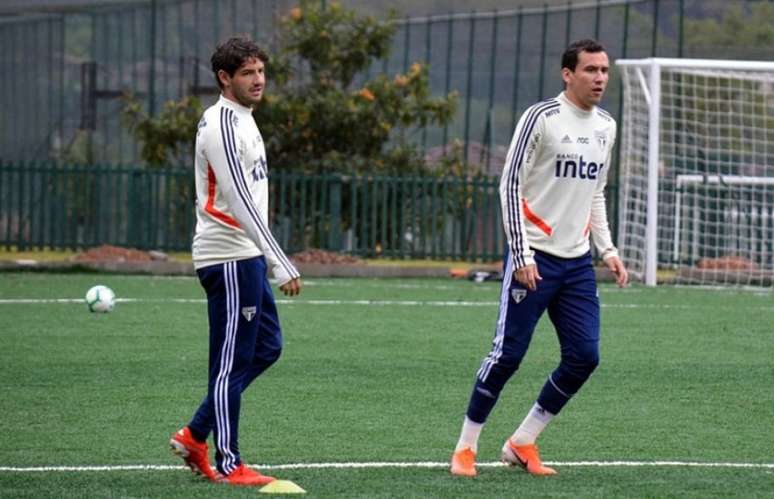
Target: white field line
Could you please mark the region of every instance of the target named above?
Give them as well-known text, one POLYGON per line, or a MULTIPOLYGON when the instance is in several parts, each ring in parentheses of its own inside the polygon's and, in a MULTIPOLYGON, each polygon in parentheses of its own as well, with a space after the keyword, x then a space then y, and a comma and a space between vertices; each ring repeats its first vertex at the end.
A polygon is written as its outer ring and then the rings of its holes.
MULTIPOLYGON (((284 305, 307 305, 330 306, 341 305, 364 306, 421 306, 444 307, 497 307, 500 302, 492 301, 458 301, 450 300, 446 301, 428 300, 331 300, 277 299, 276 303, 284 305)), ((603 303, 601 308, 620 309, 678 309, 687 310, 709 308, 719 308, 714 304, 697 305, 648 304, 632 303, 609 304, 603 303)), ((84 299, 78 298, 35 299, 27 298, 11 298, 9 299, 0 299, 0 305, 27 304, 84 304, 84 299)), ((156 299, 140 298, 117 298, 115 302, 122 303, 194 303, 199 304, 206 303, 206 299, 200 298, 160 298, 156 299)), ((743 309, 750 310, 774 311, 774 306, 747 306, 743 309)))
MULTIPOLYGON (((345 287, 357 287, 361 289, 365 287, 384 289, 414 289, 437 290, 458 290, 491 292, 492 286, 499 287, 501 285, 500 281, 489 281, 485 283, 471 283, 467 280, 452 281, 452 284, 430 284, 418 282, 409 283, 401 282, 397 279, 360 277, 356 278, 311 278, 303 280, 304 286, 345 287)), ((732 286, 687 284, 677 284, 675 285, 665 285, 655 288, 647 289, 647 293, 670 293, 675 289, 736 293, 743 291, 751 296, 769 298, 774 294, 774 288, 764 288, 749 286, 732 286)), ((121 279, 185 280, 198 283, 197 276, 127 275, 121 279)), ((636 284, 623 291, 628 294, 645 292, 645 288, 636 284)), ((598 285, 604 288, 608 287, 612 288, 616 284, 609 282, 603 282, 598 285)), ((271 282, 276 284, 276 280, 272 278, 271 282)))
MULTIPOLYGON (((544 461, 548 465, 566 467, 676 467, 774 469, 774 463, 697 462, 683 461, 571 461, 567 462, 555 461, 544 461)), ((445 468, 450 465, 446 462, 333 462, 329 463, 301 463, 270 465, 251 465, 249 466, 263 470, 330 469, 362 469, 385 468, 445 468)), ((63 472, 101 472, 124 471, 156 471, 185 470, 187 466, 177 465, 161 465, 139 464, 138 465, 66 466, 29 466, 25 467, 7 466, 0 466, 0 472, 11 473, 63 472)), ((477 463, 477 466, 493 468, 506 466, 500 462, 477 463)))

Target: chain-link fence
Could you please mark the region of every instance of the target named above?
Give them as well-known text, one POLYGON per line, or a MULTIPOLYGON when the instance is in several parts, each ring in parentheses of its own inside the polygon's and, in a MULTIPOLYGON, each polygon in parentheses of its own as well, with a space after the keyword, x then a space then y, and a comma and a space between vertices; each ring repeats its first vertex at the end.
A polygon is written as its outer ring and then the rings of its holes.
MULTIPOLYGON (((296 3, 289 0, 151 0, 143 4, 0 21, 0 44, 4 47, 0 60, 0 98, 3 111, 0 120, 0 158, 15 160, 59 159, 87 163, 137 163, 139 148, 120 122, 121 94, 129 91, 143 100, 148 112, 156 113, 165 101, 193 94, 203 96, 206 103, 217 93, 208 64, 215 43, 234 33, 247 33, 271 48, 278 21, 296 3)), ((358 82, 380 72, 398 73, 416 62, 429 62, 433 93, 441 95, 453 90, 459 93, 458 113, 447 127, 417 130, 413 139, 432 155, 455 138, 463 143, 466 160, 482 163, 491 174, 499 170, 517 117, 531 103, 560 92, 559 59, 567 43, 575 39, 592 36, 604 42, 612 59, 650 56, 773 59, 774 49, 771 45, 737 48, 686 44, 685 25, 695 20, 717 18, 723 13, 715 1, 681 0, 599 0, 495 11, 400 17, 391 56, 370 69, 358 82)), ((616 116, 621 103, 618 79, 613 79, 604 105, 616 116)), ((719 4, 749 12, 751 1, 730 0, 719 4)), ((366 10, 352 0, 346 6, 366 10)))

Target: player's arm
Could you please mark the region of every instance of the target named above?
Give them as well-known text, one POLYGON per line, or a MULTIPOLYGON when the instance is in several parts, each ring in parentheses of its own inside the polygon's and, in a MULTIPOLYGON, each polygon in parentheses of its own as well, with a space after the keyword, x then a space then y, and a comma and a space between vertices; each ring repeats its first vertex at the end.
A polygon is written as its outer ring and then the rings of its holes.
POLYGON ((511 142, 501 178, 499 190, 503 222, 510 253, 514 266, 514 275, 519 282, 530 290, 536 289, 537 281, 541 280, 526 234, 523 211, 521 186, 523 182, 539 154, 544 130, 544 121, 538 104, 528 109, 521 117, 518 123, 511 142))
POLYGON ((617 249, 613 243, 609 227, 606 208, 606 200, 604 192, 607 181, 607 174, 611 167, 612 155, 615 137, 615 130, 613 130, 612 136, 605 165, 598 179, 595 194, 592 202, 590 219, 592 238, 607 267, 616 277, 616 281, 619 287, 624 287, 628 282, 628 273, 620 257, 617 249))
POLYGON ((269 229, 268 225, 253 202, 248 187, 248 179, 246 178, 237 153, 234 127, 227 114, 228 110, 222 109, 218 125, 211 123, 202 134, 204 153, 215 174, 219 186, 233 215, 248 236, 264 254, 282 291, 290 296, 300 293, 300 274, 284 253, 269 229))

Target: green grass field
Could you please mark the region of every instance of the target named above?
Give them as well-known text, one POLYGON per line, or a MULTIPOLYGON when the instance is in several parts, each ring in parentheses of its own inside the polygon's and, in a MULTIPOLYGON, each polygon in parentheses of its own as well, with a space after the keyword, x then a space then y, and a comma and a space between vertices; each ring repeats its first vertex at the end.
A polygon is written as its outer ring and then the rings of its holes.
MULTIPOLYGON (((602 364, 587 385, 546 430, 540 441, 543 459, 556 464, 558 477, 532 477, 518 470, 493 465, 482 467, 476 480, 452 477, 441 463, 447 461, 456 441, 476 369, 489 348, 496 316, 500 285, 446 280, 340 280, 309 280, 300 298, 279 303, 286 344, 281 360, 250 387, 243 398, 240 443, 245 462, 266 465, 267 473, 297 482, 313 497, 753 497, 774 496, 774 298, 768 293, 679 288, 602 288, 602 364), (340 463, 343 467, 310 467, 316 463, 340 463)), ((168 436, 187 421, 206 390, 207 327, 203 292, 194 278, 63 274, 0 273, 0 412, 3 429, 0 450, 0 497, 253 497, 257 492, 198 481, 168 450, 168 436), (82 297, 97 282, 111 286, 122 301, 110 315, 89 314, 83 303, 18 301, 82 297), (147 469, 120 469, 132 465, 152 465, 147 469), (37 471, 43 467, 72 467, 55 471, 37 471)), ((544 380, 559 358, 557 341, 549 321, 542 320, 521 369, 506 388, 483 433, 479 453, 480 463, 495 463, 501 445, 532 404, 544 380)))

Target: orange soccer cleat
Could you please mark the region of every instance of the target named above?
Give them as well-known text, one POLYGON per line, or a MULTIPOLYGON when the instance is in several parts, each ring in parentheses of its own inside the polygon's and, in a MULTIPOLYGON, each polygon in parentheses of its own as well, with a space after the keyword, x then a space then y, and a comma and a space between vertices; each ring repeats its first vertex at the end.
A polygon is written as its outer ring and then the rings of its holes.
POLYGON ((454 475, 471 477, 475 477, 477 473, 475 466, 475 460, 476 454, 472 449, 468 447, 455 452, 452 457, 450 472, 454 475))
POLYGON ((226 484, 245 486, 260 486, 267 485, 276 479, 276 478, 264 475, 250 468, 243 464, 240 464, 236 469, 229 474, 220 478, 219 481, 226 484))
POLYGON ((172 435, 169 443, 173 453, 181 457, 194 473, 203 476, 209 480, 214 481, 216 478, 216 473, 211 467, 208 460, 208 447, 206 443, 197 441, 192 435, 189 428, 187 426, 172 435))
POLYGON ((544 466, 539 455, 539 450, 535 444, 515 445, 509 438, 503 446, 501 457, 501 461, 511 466, 518 465, 532 475, 553 475, 558 473, 551 467, 544 466))

